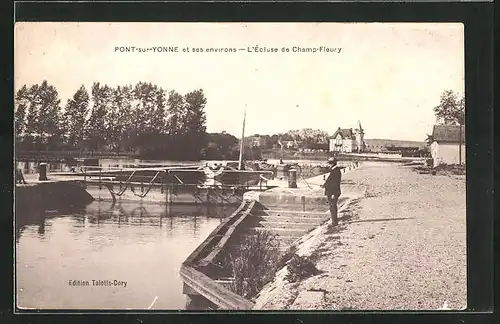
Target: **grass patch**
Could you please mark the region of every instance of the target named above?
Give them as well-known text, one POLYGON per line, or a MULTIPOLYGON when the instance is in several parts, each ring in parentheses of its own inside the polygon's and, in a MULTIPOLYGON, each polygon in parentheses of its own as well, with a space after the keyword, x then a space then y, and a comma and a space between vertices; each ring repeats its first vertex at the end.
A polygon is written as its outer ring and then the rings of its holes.
POLYGON ((435 171, 439 173, 447 174, 460 175, 465 175, 466 173, 466 169, 465 165, 453 164, 450 165, 442 164, 434 168, 435 171))
POLYGON ((266 231, 263 231, 251 236, 245 237, 241 243, 235 251, 229 255, 229 263, 232 269, 234 280, 231 285, 231 289, 236 293, 246 298, 250 299, 257 295, 265 285, 273 279, 278 268, 281 263, 280 257, 279 242, 274 235, 266 231))
POLYGON ((315 275, 319 274, 320 272, 316 267, 311 257, 305 257, 294 254, 288 264, 288 273, 285 277, 285 279, 292 283, 297 282, 315 275))
POLYGON ((435 167, 427 167, 421 166, 412 168, 416 171, 421 174, 444 175, 465 175, 466 173, 466 166, 462 164, 463 165, 455 164, 441 164, 435 167))

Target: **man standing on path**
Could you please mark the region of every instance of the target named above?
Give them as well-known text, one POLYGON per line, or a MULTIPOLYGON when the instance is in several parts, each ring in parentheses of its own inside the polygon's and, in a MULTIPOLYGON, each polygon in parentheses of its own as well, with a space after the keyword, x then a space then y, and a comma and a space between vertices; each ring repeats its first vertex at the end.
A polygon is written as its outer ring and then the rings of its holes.
POLYGON ((329 204, 332 222, 332 226, 338 225, 337 212, 337 207, 338 199, 341 194, 340 184, 341 180, 341 173, 340 169, 337 165, 337 160, 334 158, 329 158, 328 163, 330 166, 330 173, 323 186, 325 189, 325 194, 327 197, 329 204))

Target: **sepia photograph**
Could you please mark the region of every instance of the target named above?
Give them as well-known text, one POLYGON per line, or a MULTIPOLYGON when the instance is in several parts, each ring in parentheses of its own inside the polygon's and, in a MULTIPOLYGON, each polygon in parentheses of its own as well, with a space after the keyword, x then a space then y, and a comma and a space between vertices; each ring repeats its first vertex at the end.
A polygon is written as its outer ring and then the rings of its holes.
POLYGON ((262 23, 16 22, 14 32, 14 181, 14 297, 17 310, 208 310, 426 311, 465 310, 467 305, 466 170, 464 25, 460 23, 262 23))

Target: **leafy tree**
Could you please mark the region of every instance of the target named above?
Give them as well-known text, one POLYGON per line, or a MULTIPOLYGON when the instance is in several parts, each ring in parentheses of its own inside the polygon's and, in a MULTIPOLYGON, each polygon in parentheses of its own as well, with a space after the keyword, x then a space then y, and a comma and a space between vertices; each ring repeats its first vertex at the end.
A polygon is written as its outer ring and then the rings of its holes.
POLYGON ((48 85, 47 81, 43 81, 38 94, 41 100, 39 119, 39 132, 43 142, 46 143, 49 149, 56 149, 60 143, 61 132, 60 123, 62 115, 60 104, 60 100, 58 97, 58 92, 54 86, 48 85))
POLYGON ((127 86, 119 86, 114 90, 112 98, 112 109, 117 112, 115 121, 114 122, 114 127, 109 128, 108 131, 110 137, 117 138, 117 151, 125 150, 130 151, 133 147, 131 142, 132 134, 132 127, 133 123, 132 108, 133 95, 131 86, 125 85, 127 86))
POLYGON ((210 133, 206 134, 206 144, 204 148, 202 148, 202 158, 207 159, 224 159, 228 160, 237 159, 239 152, 239 140, 234 136, 230 134, 224 132, 222 133, 210 133))
POLYGON ((91 92, 93 104, 90 116, 86 123, 85 132, 87 141, 87 145, 90 150, 94 151, 94 150, 98 151, 105 147, 107 134, 106 116, 107 112, 111 105, 111 100, 112 89, 106 85, 101 86, 99 82, 94 82, 91 92))
POLYGON ((28 103, 28 107, 26 117, 25 129, 23 139, 24 144, 30 149, 34 149, 39 137, 38 133, 39 117, 39 111, 38 100, 36 95, 38 91, 39 86, 40 85, 36 84, 31 86, 26 94, 27 99, 28 103))
MULTIPOLYGON (((27 106, 26 121, 24 130, 24 141, 30 148, 39 149, 56 149, 60 144, 60 136, 61 138, 60 125, 61 113, 60 102, 56 88, 44 80, 41 85, 33 85, 28 90, 24 87, 18 102, 19 105, 27 106)), ((20 117, 21 113, 18 113, 18 117, 20 117)))
POLYGON ((82 85, 76 92, 72 98, 68 99, 63 117, 64 123, 62 126, 64 132, 67 138, 67 145, 71 148, 83 148, 84 140, 84 130, 85 122, 89 107, 89 95, 84 85, 82 85))
POLYGON ((183 122, 184 120, 183 116, 186 114, 184 101, 184 97, 180 94, 173 90, 171 90, 168 97, 167 102, 167 126, 168 134, 173 136, 176 135, 183 134, 185 130, 183 122))
POLYGON ((290 134, 290 132, 287 132, 283 134, 278 134, 279 137, 282 142, 285 141, 293 141, 294 139, 294 135, 290 134))
POLYGON ((184 140, 185 140, 185 148, 189 149, 188 154, 189 159, 197 158, 203 143, 206 132, 206 117, 204 109, 207 101, 204 95, 203 90, 199 89, 186 94, 184 99, 186 109, 185 122, 186 132, 184 140))
POLYGON ((121 106, 117 104, 116 99, 116 94, 118 90, 114 88, 110 88, 110 91, 108 101, 106 105, 107 108, 104 116, 105 134, 105 146, 112 151, 119 151, 121 131, 119 121, 121 106))
POLYGON ((140 130, 144 133, 150 133, 152 130, 152 126, 151 124, 154 118, 154 97, 155 87, 151 83, 139 82, 135 87, 133 91, 134 97, 136 101, 136 109, 139 114, 138 117, 139 117, 136 121, 138 124, 140 130))
POLYGON ((273 136, 272 134, 268 143, 267 148, 278 148, 279 146, 279 135, 273 134, 273 136))
POLYGON ((15 129, 16 139, 21 138, 26 128, 26 119, 27 109, 30 103, 29 100, 29 90, 25 84, 16 94, 15 101, 15 129))
POLYGON ((141 147, 142 151, 147 152, 156 151, 163 146, 160 135, 165 134, 165 109, 166 103, 165 96, 165 92, 162 88, 150 83, 139 82, 133 90, 135 102, 135 120, 134 122, 137 127, 136 131, 137 137, 137 144, 141 147))
POLYGON ((167 94, 165 90, 151 83, 140 82, 134 86, 127 85, 114 88, 94 82, 89 94, 83 84, 66 103, 64 113, 61 109, 57 90, 45 81, 41 85, 23 86, 16 95, 15 109, 17 141, 35 149, 62 149, 64 145, 73 149, 77 148, 94 150, 137 151, 146 155, 156 155, 160 158, 179 159, 198 159, 201 151, 205 155, 218 156, 229 159, 239 154, 238 142, 233 135, 223 134, 224 139, 219 144, 219 139, 207 141, 205 108, 207 101, 201 88, 183 95, 172 90, 167 94))
POLYGON ((425 135, 427 136, 425 140, 426 145, 429 146, 431 145, 434 140, 433 136, 434 135, 430 134, 425 135))
POLYGON ((464 125, 465 121, 465 100, 464 96, 459 97, 459 95, 454 93, 452 90, 445 90, 441 95, 440 101, 439 105, 434 107, 434 112, 436 117, 439 122, 445 125, 464 125))
POLYGON ((167 114, 166 107, 167 103, 166 102, 166 91, 160 87, 155 87, 154 100, 155 109, 154 114, 154 119, 151 124, 154 135, 166 134, 166 128, 165 130, 166 122, 166 112, 167 114))
POLYGON ((460 125, 460 140, 458 145, 459 149, 459 164, 463 163, 462 162, 462 153, 461 155, 462 148, 461 137, 462 127, 465 123, 465 98, 463 95, 460 97, 451 90, 446 90, 441 94, 440 103, 434 108, 434 112, 438 121, 439 122, 445 125, 460 125))

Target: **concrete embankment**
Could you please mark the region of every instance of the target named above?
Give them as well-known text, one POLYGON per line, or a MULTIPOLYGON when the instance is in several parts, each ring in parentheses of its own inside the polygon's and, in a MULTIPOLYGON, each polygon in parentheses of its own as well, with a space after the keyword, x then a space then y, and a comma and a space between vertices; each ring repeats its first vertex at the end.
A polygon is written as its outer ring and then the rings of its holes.
MULTIPOLYGON (((194 296, 199 294, 210 300, 218 306, 224 309, 239 308, 247 308, 250 304, 243 299, 237 303, 238 297, 231 294, 215 283, 222 277, 232 275, 223 270, 215 268, 223 265, 223 256, 228 254, 240 244, 245 236, 253 236, 260 231, 265 231, 276 236, 283 252, 298 239, 326 221, 329 217, 327 201, 320 186, 324 181, 324 174, 307 181, 303 179, 297 183, 297 188, 286 188, 286 182, 282 180, 273 184, 278 186, 265 192, 247 192, 244 196, 244 201, 239 209, 249 206, 245 213, 239 216, 240 211, 238 209, 198 247, 186 261, 181 271, 181 275, 189 288, 184 290, 186 294, 194 296), (223 233, 224 224, 233 220, 235 221, 223 233), (196 262, 197 256, 205 255, 205 261, 196 262), (216 246, 212 243, 217 241, 216 246)), ((354 164, 342 170, 344 174, 354 169, 354 164)), ((347 202, 348 198, 342 198, 341 204, 347 202)))
MULTIPOLYGON (((259 231, 265 231, 275 235, 279 239, 281 251, 286 251, 296 241, 304 235, 327 221, 330 217, 328 201, 321 186, 327 174, 323 174, 307 179, 297 179, 297 188, 287 188, 287 182, 278 180, 272 182, 278 187, 262 192, 249 192, 244 194, 244 199, 249 200, 256 200, 261 208, 254 209, 247 225, 247 229, 245 235, 251 235, 259 231)), ((357 169, 354 164, 348 164, 341 172, 345 175, 357 169)), ((349 202, 350 196, 344 194, 339 200, 339 207, 349 202)), ((352 191, 346 183, 347 192, 352 191)))
POLYGON ((401 165, 378 165, 372 164, 347 175, 343 180, 343 188, 364 188, 364 192, 360 199, 353 199, 340 213, 340 224, 333 229, 326 223, 301 238, 297 243, 297 254, 312 259, 321 273, 294 283, 288 282, 285 278, 288 272, 287 265, 277 272, 274 281, 268 284, 258 295, 254 309, 377 310, 437 310, 446 305, 451 309, 462 309, 466 304, 467 269, 466 265, 465 190, 465 177, 459 178, 421 174, 401 165))
POLYGON ((26 184, 17 184, 15 190, 15 199, 16 213, 21 214, 28 213, 34 210, 55 210, 70 207, 84 206, 93 201, 92 196, 85 190, 81 184, 76 181, 38 181, 26 184))

